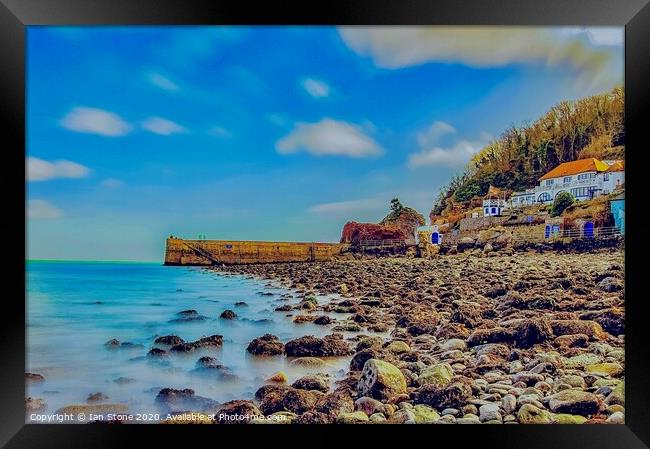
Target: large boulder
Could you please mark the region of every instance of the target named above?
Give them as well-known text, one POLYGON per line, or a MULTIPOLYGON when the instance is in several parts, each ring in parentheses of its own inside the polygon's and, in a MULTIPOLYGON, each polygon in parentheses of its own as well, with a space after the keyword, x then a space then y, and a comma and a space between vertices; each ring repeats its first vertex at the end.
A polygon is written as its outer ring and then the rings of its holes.
POLYGON ((270 334, 266 334, 262 336, 251 341, 247 348, 247 351, 252 354, 259 355, 278 355, 284 353, 284 344, 280 342, 278 338, 274 335, 270 334))
POLYGON ((607 333, 603 331, 602 326, 595 321, 585 320, 554 320, 550 322, 553 332, 556 336, 565 335, 586 334, 591 340, 607 339, 607 333))
POLYGON ((263 416, 260 410, 252 401, 244 400, 234 400, 225 403, 219 408, 214 418, 217 423, 228 424, 232 424, 243 423, 254 420, 257 417, 263 416))
POLYGON ((420 386, 431 384, 441 386, 445 386, 451 382, 453 375, 453 368, 447 363, 439 363, 426 368, 421 371, 418 378, 418 382, 420 386))
POLYGON ((313 336, 305 336, 287 342, 284 349, 286 355, 292 357, 316 357, 343 356, 351 354, 353 352, 351 347, 343 338, 341 334, 332 334, 322 338, 318 338, 313 336))
POLYGON ((460 409, 472 395, 472 389, 468 382, 460 380, 445 386, 441 386, 433 384, 428 384, 421 387, 416 391, 416 402, 424 404, 439 410, 443 410, 449 408, 453 408, 460 409))
POLYGON ((553 331, 548 321, 543 318, 536 318, 532 319, 528 319, 518 324, 514 330, 514 343, 516 347, 523 348, 529 348, 536 344, 543 343, 553 337, 553 331))
POLYGON ((387 400, 394 396, 407 393, 407 385, 406 380, 402 372, 395 366, 388 362, 377 359, 369 359, 364 366, 358 384, 357 389, 360 396, 369 396, 379 400, 387 400))
POLYGON ((475 346, 490 343, 508 343, 513 341, 514 333, 512 330, 499 327, 495 327, 491 328, 484 328, 475 330, 467 339, 467 346, 475 346))
POLYGON ((317 390, 322 392, 326 392, 329 390, 329 386, 327 378, 323 376, 319 375, 311 376, 313 375, 309 375, 300 378, 295 381, 291 386, 297 389, 310 390, 317 390))
POLYGON ((584 416, 591 415, 597 412, 599 408, 599 399, 595 394, 578 390, 570 389, 566 389, 549 397, 549 406, 552 411, 558 413, 576 414, 584 416))

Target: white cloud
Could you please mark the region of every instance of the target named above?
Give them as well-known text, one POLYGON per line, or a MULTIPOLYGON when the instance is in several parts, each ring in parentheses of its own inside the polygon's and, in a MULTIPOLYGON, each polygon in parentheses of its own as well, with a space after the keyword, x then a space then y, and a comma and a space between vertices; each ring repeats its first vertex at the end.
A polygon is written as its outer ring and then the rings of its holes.
POLYGON ((410 154, 408 160, 408 165, 411 169, 423 166, 442 166, 457 167, 465 165, 471 158, 475 154, 481 150, 487 142, 463 140, 459 140, 452 146, 447 148, 439 147, 435 147, 428 149, 423 149, 419 152, 410 154))
POLYGON ((48 202, 44 200, 38 199, 28 200, 27 211, 27 215, 28 219, 55 219, 63 217, 63 212, 59 209, 48 202))
POLYGON ((309 208, 307 212, 318 214, 347 213, 362 211, 383 209, 386 206, 385 202, 378 199, 360 199, 356 200, 352 200, 339 202, 324 203, 315 205, 309 208))
POLYGON ((359 158, 377 156, 383 154, 384 150, 358 126, 345 122, 326 118, 316 123, 297 123, 292 131, 286 136, 277 142, 276 147, 277 151, 282 154, 289 154, 304 151, 317 156, 346 156, 354 158, 359 158))
POLYGON ((544 64, 551 67, 566 63, 579 73, 582 81, 609 87, 623 82, 622 61, 622 36, 611 29, 589 28, 584 30, 573 28, 471 26, 461 27, 441 26, 419 27, 354 27, 340 27, 339 32, 344 42, 358 54, 371 57, 377 66, 385 68, 399 68, 423 64, 429 62, 459 63, 475 67, 499 67, 511 64, 544 64))
POLYGON ((228 138, 232 137, 232 133, 227 129, 223 127, 219 126, 213 126, 208 130, 208 134, 211 136, 219 138, 228 138))
POLYGON ((180 88, 175 82, 159 73, 155 72, 151 72, 148 77, 149 81, 155 86, 167 91, 172 92, 178 91, 180 88))
POLYGON ((187 132, 186 128, 173 121, 160 117, 150 117, 142 122, 142 127, 147 130, 153 133, 166 136, 176 134, 183 133, 187 132))
POLYGON ((121 187, 124 185, 124 181, 114 178, 106 178, 108 179, 104 179, 101 183, 102 187, 108 188, 109 189, 113 189, 121 187))
POLYGON ((60 122, 61 126, 69 130, 77 132, 95 134, 111 137, 123 136, 131 132, 132 126, 126 122, 117 114, 102 109, 86 107, 75 107, 60 122))
POLYGON ((451 134, 456 132, 456 129, 448 123, 440 121, 435 121, 431 126, 417 135, 418 144, 422 147, 426 147, 430 146, 434 144, 443 136, 447 134, 451 134))
POLYGON ((306 92, 310 95, 315 98, 321 98, 328 97, 330 93, 331 89, 329 85, 322 81, 316 79, 310 78, 306 78, 301 81, 301 85, 306 92))
POLYGON ((42 181, 60 178, 81 178, 87 176, 91 170, 87 167, 71 161, 63 160, 49 161, 29 156, 26 162, 26 177, 27 181, 42 181))

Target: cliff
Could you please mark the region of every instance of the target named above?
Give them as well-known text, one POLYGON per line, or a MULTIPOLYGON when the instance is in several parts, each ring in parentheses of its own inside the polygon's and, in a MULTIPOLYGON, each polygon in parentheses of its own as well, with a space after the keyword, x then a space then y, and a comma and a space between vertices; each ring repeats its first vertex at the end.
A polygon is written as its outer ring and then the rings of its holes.
POLYGON ((415 210, 409 207, 403 206, 397 198, 391 201, 391 212, 377 224, 371 223, 360 223, 352 221, 345 224, 340 241, 342 243, 350 243, 354 244, 362 241, 375 240, 405 240, 414 237, 416 228, 426 223, 424 217, 415 210))

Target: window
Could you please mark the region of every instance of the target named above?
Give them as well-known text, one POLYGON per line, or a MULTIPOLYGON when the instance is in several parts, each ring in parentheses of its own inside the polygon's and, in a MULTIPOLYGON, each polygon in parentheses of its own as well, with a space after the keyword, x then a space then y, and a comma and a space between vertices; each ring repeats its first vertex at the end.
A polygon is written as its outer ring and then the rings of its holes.
POLYGON ((571 189, 571 193, 574 197, 578 198, 579 197, 584 197, 588 195, 586 186, 581 188, 575 188, 571 189))
POLYGON ((609 173, 604 173, 603 176, 603 180, 605 181, 609 181, 609 173))
POLYGON ((549 193, 547 192, 543 192, 545 193, 540 194, 538 198, 538 201, 543 202, 550 201, 551 199, 551 197, 549 193))
POLYGON ((566 178, 565 176, 563 182, 566 183, 570 183, 572 178, 571 176, 567 176, 566 178))
POLYGON ((548 179, 550 180, 546 180, 546 186, 550 186, 553 185, 553 179, 548 179))
POLYGON ((578 180, 580 181, 587 180, 588 176, 588 174, 584 173, 586 174, 579 174, 578 176, 578 180))
POLYGON ((492 206, 491 211, 492 214, 496 214, 496 209, 497 208, 493 207, 492 206))
POLYGON ((485 215, 488 215, 489 213, 489 208, 486 207, 485 210, 485 215))

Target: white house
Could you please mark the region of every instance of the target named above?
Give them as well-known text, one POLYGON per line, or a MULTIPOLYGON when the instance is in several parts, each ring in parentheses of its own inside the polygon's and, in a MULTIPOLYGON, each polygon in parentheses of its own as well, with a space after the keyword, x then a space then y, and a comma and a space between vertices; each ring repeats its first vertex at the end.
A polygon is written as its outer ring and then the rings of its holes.
POLYGON ((510 199, 511 207, 519 207, 536 203, 551 203, 560 192, 569 192, 578 201, 589 200, 601 195, 609 194, 624 184, 624 161, 601 161, 594 158, 589 158, 563 163, 554 168, 539 179, 540 184, 533 189, 529 189, 523 192, 515 192, 510 199))
POLYGON ((489 198, 483 200, 483 216, 501 216, 504 210, 509 208, 509 204, 505 199, 497 198, 489 198))

